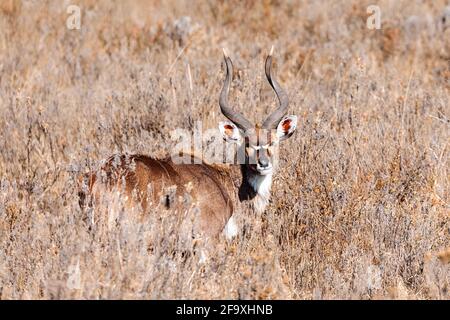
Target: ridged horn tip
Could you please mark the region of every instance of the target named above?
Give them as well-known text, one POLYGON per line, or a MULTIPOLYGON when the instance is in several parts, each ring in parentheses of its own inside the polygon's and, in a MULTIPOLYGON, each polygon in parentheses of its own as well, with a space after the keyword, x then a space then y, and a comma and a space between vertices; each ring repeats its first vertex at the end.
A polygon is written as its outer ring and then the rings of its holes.
POLYGON ((270 56, 272 56, 273 55, 274 47, 272 44, 271 49, 269 55, 270 56))
POLYGON ((229 56, 225 48, 222 48, 223 52, 225 58, 228 58, 229 56))

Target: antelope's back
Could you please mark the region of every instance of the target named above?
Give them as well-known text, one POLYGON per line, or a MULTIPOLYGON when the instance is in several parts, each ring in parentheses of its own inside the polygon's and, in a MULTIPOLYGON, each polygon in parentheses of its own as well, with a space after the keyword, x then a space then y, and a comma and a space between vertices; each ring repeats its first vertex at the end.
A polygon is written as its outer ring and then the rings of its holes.
POLYGON ((149 207, 153 207, 176 210, 187 197, 191 200, 191 206, 199 209, 198 226, 202 233, 209 235, 216 235, 222 231, 226 223, 233 212, 234 195, 232 181, 226 173, 206 164, 180 164, 176 164, 170 159, 156 159, 141 155, 117 155, 109 158, 98 172, 90 173, 85 179, 87 185, 86 192, 80 192, 80 206, 86 206, 87 192, 94 203, 100 197, 102 193, 114 190, 120 190, 127 195, 127 205, 132 206, 139 203, 145 213, 149 207))

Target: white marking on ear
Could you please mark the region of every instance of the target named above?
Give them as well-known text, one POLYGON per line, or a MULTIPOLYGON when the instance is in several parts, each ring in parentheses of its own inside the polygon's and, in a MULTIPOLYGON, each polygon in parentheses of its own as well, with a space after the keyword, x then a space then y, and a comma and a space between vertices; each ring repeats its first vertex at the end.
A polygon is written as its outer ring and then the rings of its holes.
POLYGON ((233 123, 229 121, 222 121, 220 122, 219 123, 219 129, 223 137, 226 141, 240 144, 242 139, 242 137, 238 127, 233 123))
POLYGON ((297 116, 293 115, 289 115, 291 116, 287 116, 283 117, 277 127, 277 135, 280 140, 281 141, 286 139, 290 137, 296 129, 297 125, 297 116))

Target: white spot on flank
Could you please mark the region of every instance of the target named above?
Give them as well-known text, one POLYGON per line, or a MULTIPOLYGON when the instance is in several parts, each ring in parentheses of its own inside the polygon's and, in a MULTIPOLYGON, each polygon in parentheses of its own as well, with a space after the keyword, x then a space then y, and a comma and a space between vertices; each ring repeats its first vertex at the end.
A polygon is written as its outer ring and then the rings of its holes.
POLYGON ((205 250, 203 248, 200 252, 199 264, 205 264, 208 260, 208 256, 205 250))
POLYGON ((233 240, 231 239, 238 235, 238 227, 235 221, 235 220, 234 216, 231 216, 226 225, 224 229, 224 233, 228 241, 229 240, 233 240))

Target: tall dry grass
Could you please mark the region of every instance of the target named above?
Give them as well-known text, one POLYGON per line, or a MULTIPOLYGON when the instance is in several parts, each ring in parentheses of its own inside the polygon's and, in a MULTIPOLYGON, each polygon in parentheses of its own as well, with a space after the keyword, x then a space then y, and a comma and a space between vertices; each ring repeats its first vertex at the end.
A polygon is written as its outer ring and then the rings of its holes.
POLYGON ((0 3, 0 299, 101 298, 263 298, 366 299, 389 298, 414 299, 449 299, 449 128, 450 28, 446 1, 378 1, 382 14, 382 30, 366 29, 366 9, 371 1, 110 1, 78 1, 82 11, 81 31, 66 29, 68 1, 30 1, 5 0, 0 3), (174 144, 169 135, 173 128, 193 130, 196 120, 202 120, 204 128, 214 128, 222 117, 218 111, 218 95, 223 77, 221 47, 229 48, 236 68, 231 100, 246 116, 258 121, 275 106, 275 99, 263 76, 262 62, 272 43, 276 48, 276 72, 291 98, 290 112, 299 115, 298 133, 282 146, 281 167, 274 181, 272 202, 264 215, 245 212, 243 234, 231 243, 222 240, 207 264, 199 264, 194 242, 183 238, 183 222, 179 216, 154 208, 142 221, 116 201, 108 201, 87 216, 78 208, 77 175, 97 167, 101 159, 118 152, 141 153, 159 157, 169 153, 174 144))

